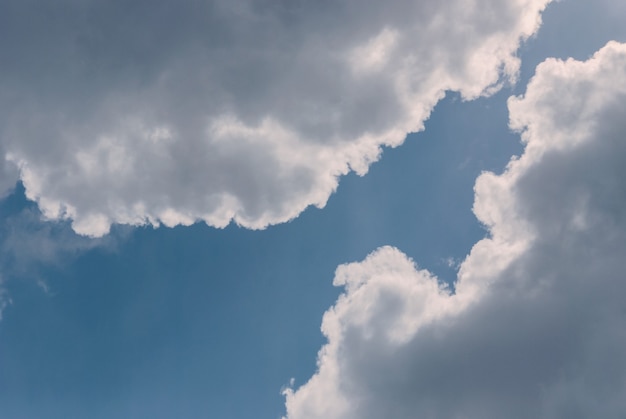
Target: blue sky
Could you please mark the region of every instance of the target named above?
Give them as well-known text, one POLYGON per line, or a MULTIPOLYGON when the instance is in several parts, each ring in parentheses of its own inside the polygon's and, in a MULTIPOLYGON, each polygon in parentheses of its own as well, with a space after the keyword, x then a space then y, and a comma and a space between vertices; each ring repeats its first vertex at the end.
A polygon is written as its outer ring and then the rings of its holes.
POLYGON ((240 2, 187 2, 175 13, 167 1, 150 8, 143 2, 86 2, 82 8, 66 1, 56 8, 37 2, 4 4, 0 51, 13 60, 0 68, 0 133, 7 195, 0 203, 1 229, 0 418, 324 418, 502 417, 623 417, 626 362, 622 352, 625 307, 622 256, 626 246, 623 187, 624 129, 620 111, 626 109, 626 47, 615 46, 582 65, 610 40, 626 42, 625 7, 617 2, 568 0, 547 5, 540 28, 530 26, 546 1, 479 2, 462 14, 427 2, 393 2, 385 13, 373 3, 294 7, 271 1, 256 5, 240 2), (515 56, 521 59, 518 81, 491 93, 489 86, 514 74, 515 56), (520 134, 509 129, 509 119, 524 135, 527 153, 502 174, 512 156, 525 153, 520 134), (583 61, 544 65, 529 85, 538 65, 550 57, 583 61), (396 87, 415 73, 407 98, 396 87), (445 21, 444 29, 421 29, 438 18, 445 21), (339 28, 334 21, 351 10, 354 16, 339 28), (169 32, 156 30, 167 15, 169 32), (134 27, 132 18, 143 13, 146 20, 134 27), (409 259, 439 278, 414 269, 409 259), (279 22, 276 29, 264 30, 266 22, 279 22), (413 22, 406 11, 424 13, 413 22), (491 64, 480 48, 498 58, 491 64), (436 286, 455 288, 454 296, 436 286), (518 38, 537 34, 518 46, 518 38))

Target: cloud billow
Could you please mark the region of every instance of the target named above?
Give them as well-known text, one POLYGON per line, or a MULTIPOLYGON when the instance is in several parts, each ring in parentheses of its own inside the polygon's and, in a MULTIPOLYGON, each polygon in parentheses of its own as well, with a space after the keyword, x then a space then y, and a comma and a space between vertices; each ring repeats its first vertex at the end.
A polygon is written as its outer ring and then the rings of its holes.
POLYGON ((322 329, 329 342, 319 352, 317 373, 300 388, 285 390, 288 419, 438 418, 622 418, 626 409, 626 357, 622 348, 626 347, 626 291, 624 255, 626 251, 626 121, 626 44, 610 42, 586 62, 549 59, 539 65, 523 96, 509 98, 510 126, 520 132, 526 147, 522 157, 512 159, 503 174, 484 173, 476 180, 474 212, 491 234, 476 244, 461 266, 453 293, 396 248, 382 247, 362 261, 338 267, 334 283, 346 289, 333 307, 325 313, 322 329))
POLYGON ((519 63, 515 54, 520 42, 535 33, 540 23, 540 13, 550 0, 479 0, 360 2, 347 0, 331 2, 222 0, 204 1, 40 1, 6 0, 0 6, 0 149, 4 155, 4 188, 20 177, 28 194, 48 219, 71 219, 76 232, 94 237, 108 233, 111 223, 185 225, 201 220, 219 228, 233 221, 245 227, 258 229, 294 218, 309 205, 323 206, 337 186, 338 177, 352 171, 363 175, 384 147, 400 145, 408 132, 421 130, 432 108, 447 90, 459 91, 466 100, 494 92, 502 81, 515 76, 519 63))

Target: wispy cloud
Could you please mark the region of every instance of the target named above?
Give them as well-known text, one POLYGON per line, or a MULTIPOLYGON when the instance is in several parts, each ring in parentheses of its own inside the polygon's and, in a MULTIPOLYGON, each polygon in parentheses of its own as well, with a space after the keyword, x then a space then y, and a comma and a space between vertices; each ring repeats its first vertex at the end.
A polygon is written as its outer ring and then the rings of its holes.
MULTIPOLYGON (((90 250, 97 248, 115 251, 119 239, 125 237, 128 232, 124 229, 117 229, 116 234, 101 238, 94 239, 78 235, 72 230, 69 221, 48 221, 44 219, 40 211, 33 205, 16 205, 17 211, 8 211, 6 200, 2 208, 2 221, 0 225, 0 319, 3 309, 13 303, 11 296, 6 289, 10 281, 26 280, 37 284, 44 293, 53 292, 44 273, 52 268, 62 268, 68 265, 81 255, 90 250)), ((24 194, 20 187, 7 199, 24 200, 18 196, 24 194)))

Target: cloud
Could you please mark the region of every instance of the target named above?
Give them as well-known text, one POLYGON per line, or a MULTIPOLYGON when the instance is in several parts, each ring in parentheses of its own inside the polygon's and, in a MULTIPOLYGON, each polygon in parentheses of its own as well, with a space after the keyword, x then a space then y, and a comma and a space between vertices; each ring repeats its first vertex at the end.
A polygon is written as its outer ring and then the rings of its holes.
MULTIPOLYGON (((293 219, 309 205, 323 206, 337 186, 338 177, 352 171, 363 175, 380 154, 382 146, 399 146, 408 132, 421 130, 425 119, 446 90, 459 91, 466 100, 494 92, 503 80, 514 78, 519 65, 515 52, 520 41, 534 34, 540 23, 540 13, 551 0, 479 0, 360 2, 346 0, 329 2, 224 0, 204 1, 62 1, 6 0, 0 6, 0 150, 6 157, 7 172, 16 167, 28 194, 48 219, 72 219, 75 232, 96 237, 107 233, 112 223, 186 225, 201 220, 219 228, 232 221, 252 229, 293 219)), ((8 173, 7 182, 12 183, 17 175, 8 173)))
POLYGON ((524 96, 509 98, 510 126, 519 131, 526 147, 522 157, 512 159, 503 174, 483 173, 476 181, 474 211, 490 235, 476 244, 460 267, 454 290, 447 288, 394 247, 380 248, 361 262, 339 266, 333 283, 346 288, 334 306, 325 313, 321 329, 329 341, 318 354, 318 372, 299 388, 285 390, 288 419, 438 418, 621 418, 626 410, 626 326, 626 283, 624 279, 626 242, 626 45, 612 41, 585 62, 549 59, 538 66, 524 96))

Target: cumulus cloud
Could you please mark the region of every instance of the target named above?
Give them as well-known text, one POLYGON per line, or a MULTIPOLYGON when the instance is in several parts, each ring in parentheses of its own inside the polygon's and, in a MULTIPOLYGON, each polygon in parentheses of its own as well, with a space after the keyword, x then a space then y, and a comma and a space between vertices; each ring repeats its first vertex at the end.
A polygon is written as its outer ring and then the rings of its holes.
POLYGON ((329 342, 319 352, 317 373, 300 388, 285 390, 288 419, 449 418, 622 418, 626 410, 626 282, 624 277, 626 244, 626 44, 609 43, 586 62, 547 60, 539 65, 525 95, 509 99, 510 127, 519 131, 526 147, 522 157, 512 159, 503 174, 484 173, 476 180, 474 212, 491 234, 476 244, 460 267, 454 290, 449 289, 398 250, 387 246, 374 252, 362 262, 339 266, 333 283, 346 289, 324 318, 322 328, 329 342))
POLYGON ((112 223, 186 225, 201 220, 219 228, 232 221, 252 229, 290 220, 310 205, 323 206, 337 186, 338 177, 352 171, 363 175, 385 146, 400 145, 408 132, 420 130, 436 102, 449 90, 459 91, 466 100, 494 92, 505 80, 514 78, 519 64, 515 53, 520 41, 534 34, 540 23, 540 13, 551 0, 454 0, 334 1, 330 2, 225 0, 199 1, 96 0, 74 1, 4 0, 0 5, 0 147, 4 157, 5 182, 13 183, 18 172, 29 198, 35 201, 48 219, 72 219, 75 231, 96 237, 107 233, 112 223))

